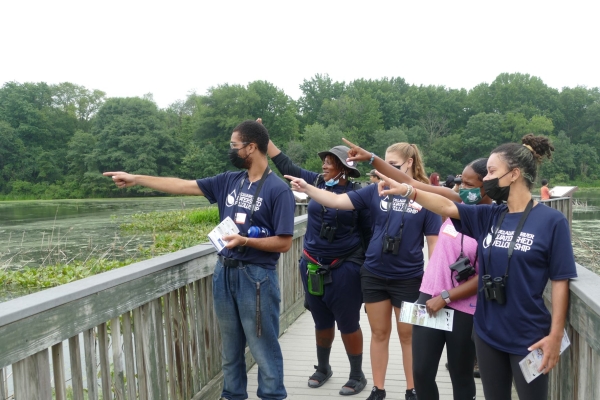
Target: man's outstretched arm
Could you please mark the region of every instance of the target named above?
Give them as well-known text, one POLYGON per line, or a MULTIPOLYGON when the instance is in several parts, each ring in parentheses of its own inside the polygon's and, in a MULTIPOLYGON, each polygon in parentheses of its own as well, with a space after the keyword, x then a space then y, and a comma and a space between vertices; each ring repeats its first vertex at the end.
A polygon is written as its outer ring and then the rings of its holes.
POLYGON ((186 180, 178 178, 168 177, 161 177, 142 175, 135 175, 120 171, 113 172, 104 172, 103 176, 111 176, 117 187, 124 188, 139 185, 163 192, 172 194, 191 195, 203 195, 203 193, 195 180, 186 180))

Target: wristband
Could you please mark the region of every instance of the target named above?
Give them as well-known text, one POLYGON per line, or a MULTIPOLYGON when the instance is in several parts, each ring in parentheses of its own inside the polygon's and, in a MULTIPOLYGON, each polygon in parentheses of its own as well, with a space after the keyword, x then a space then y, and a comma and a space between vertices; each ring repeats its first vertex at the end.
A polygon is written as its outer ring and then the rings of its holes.
POLYGON ((373 162, 375 157, 376 157, 375 153, 371 153, 371 157, 369 161, 369 163, 371 166, 373 162))
POLYGON ((248 242, 248 239, 250 238, 246 237, 246 241, 245 242, 242 246, 246 246, 248 242))

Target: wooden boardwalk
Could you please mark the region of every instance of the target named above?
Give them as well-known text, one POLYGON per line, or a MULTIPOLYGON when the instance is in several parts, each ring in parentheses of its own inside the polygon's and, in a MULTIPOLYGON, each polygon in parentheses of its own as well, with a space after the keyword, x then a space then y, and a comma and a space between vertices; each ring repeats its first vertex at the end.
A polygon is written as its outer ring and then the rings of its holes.
MULTIPOLYGON (((280 338, 284 360, 285 383, 289 399, 296 400, 308 399, 315 400, 330 398, 347 398, 338 395, 338 391, 347 380, 349 373, 349 363, 338 331, 336 331, 336 339, 333 344, 330 363, 334 372, 332 378, 320 388, 312 389, 307 386, 307 380, 314 370, 312 366, 316 364, 316 349, 314 333, 314 324, 310 312, 305 312, 297 320, 280 338)), ((406 386, 402 364, 401 348, 395 328, 393 328, 390 344, 390 356, 385 386, 388 399, 398 399, 403 400, 406 386)), ((367 318, 363 311, 361 323, 365 342, 363 360, 363 368, 368 381, 367 386, 363 392, 349 398, 358 400, 367 398, 372 387, 372 381, 369 348, 371 334, 367 318)), ((452 388, 449 374, 444 365, 446 361, 445 351, 440 360, 437 377, 437 381, 441 400, 452 399, 452 388)), ((249 399, 259 399, 256 395, 257 385, 257 367, 255 366, 249 371, 248 382, 248 389, 249 399)), ((482 399, 483 395, 480 380, 476 378, 477 392, 477 397, 482 399)))

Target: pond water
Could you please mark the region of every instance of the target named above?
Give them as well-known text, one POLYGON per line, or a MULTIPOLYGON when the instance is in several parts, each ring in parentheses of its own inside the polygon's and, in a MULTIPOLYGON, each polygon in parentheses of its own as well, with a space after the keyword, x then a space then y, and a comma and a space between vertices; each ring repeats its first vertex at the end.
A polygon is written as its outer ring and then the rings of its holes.
POLYGON ((586 191, 576 192, 574 196, 575 200, 575 204, 573 213, 572 232, 572 239, 576 260, 581 264, 600 274, 600 191, 596 190, 594 191, 586 191))
POLYGON ((0 202, 0 268, 19 268, 25 266, 37 266, 51 263, 57 259, 64 261, 76 257, 99 256, 108 250, 115 252, 112 256, 123 257, 129 252, 134 252, 139 245, 149 243, 152 239, 151 235, 145 235, 122 237, 118 227, 129 215, 154 211, 164 211, 208 206, 208 201, 203 197, 168 197, 121 199, 36 201, 0 202))

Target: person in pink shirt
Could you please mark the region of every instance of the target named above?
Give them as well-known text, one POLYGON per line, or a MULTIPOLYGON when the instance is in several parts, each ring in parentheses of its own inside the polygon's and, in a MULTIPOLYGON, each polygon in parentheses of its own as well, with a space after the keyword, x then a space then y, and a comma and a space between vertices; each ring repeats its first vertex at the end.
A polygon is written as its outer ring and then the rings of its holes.
MULTIPOLYGON (((436 247, 426 268, 420 290, 421 294, 416 303, 425 304, 429 313, 434 314, 444 308, 454 309, 453 328, 452 332, 419 326, 413 326, 413 354, 419 354, 413 358, 415 388, 421 400, 439 399, 439 393, 435 380, 439 362, 445 345, 447 349, 447 365, 452 382, 454 399, 470 400, 476 397, 473 373, 475 358, 475 347, 471 337, 473 325, 473 317, 477 300, 477 278, 478 274, 477 243, 475 239, 461 234, 456 231, 451 220, 447 219, 441 226, 436 247)), ((440 193, 451 200, 468 204, 491 204, 491 199, 485 195, 482 185, 486 170, 487 158, 481 158, 467 165, 462 174, 462 181, 458 195, 452 189, 440 193)), ((423 191, 431 188, 424 184, 423 191)))

